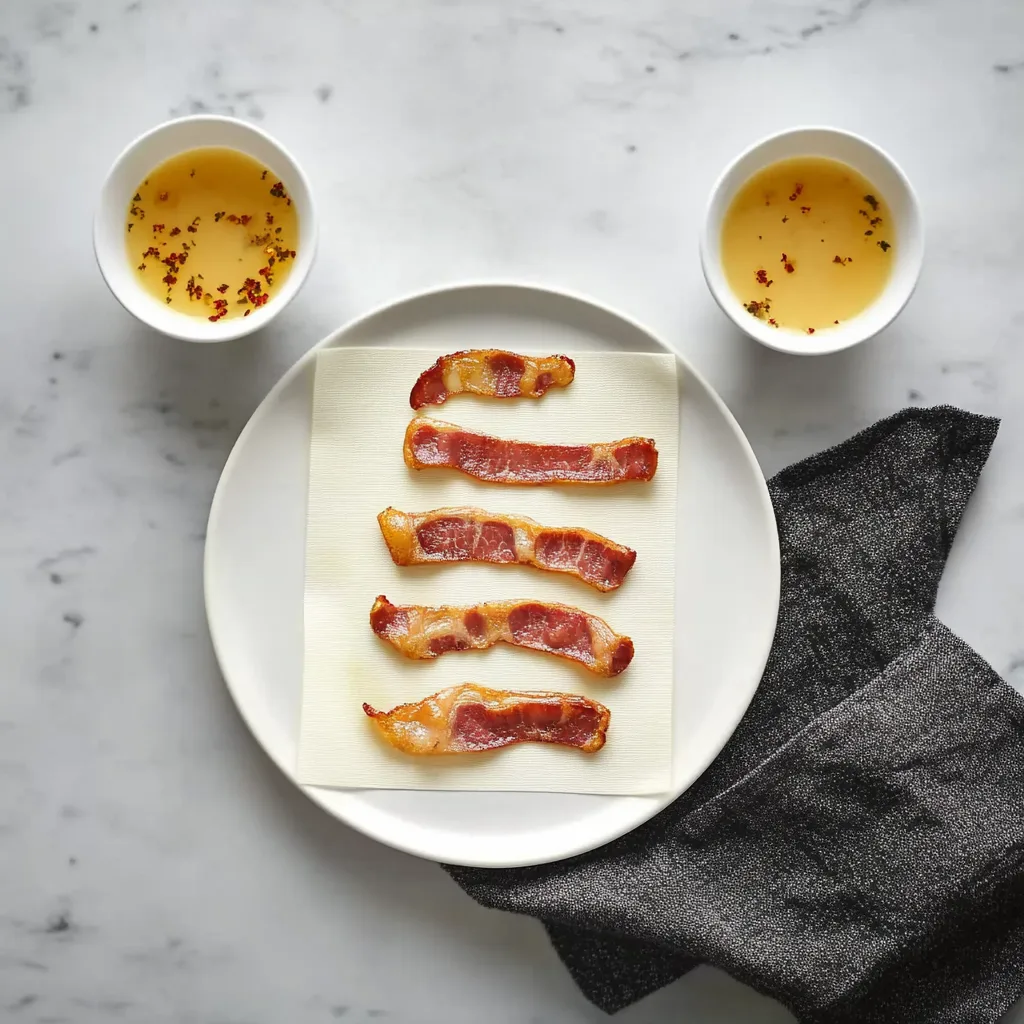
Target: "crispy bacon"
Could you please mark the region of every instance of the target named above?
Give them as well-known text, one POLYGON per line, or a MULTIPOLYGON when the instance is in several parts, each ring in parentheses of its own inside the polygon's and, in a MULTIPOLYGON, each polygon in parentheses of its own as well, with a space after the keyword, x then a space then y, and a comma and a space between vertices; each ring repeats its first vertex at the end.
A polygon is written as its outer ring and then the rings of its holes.
POLYGON ((415 418, 407 427, 404 444, 404 460, 412 469, 449 468, 488 482, 525 485, 566 484, 609 485, 632 481, 650 481, 657 470, 658 454, 653 439, 634 437, 604 444, 574 445, 538 444, 497 438, 468 431, 454 425, 430 418, 415 418))
POLYGON ((468 607, 396 606, 381 594, 375 601, 370 613, 371 628, 380 638, 389 642, 409 659, 432 659, 449 652, 489 648, 500 642, 541 651, 578 662, 597 675, 612 677, 622 672, 632 660, 634 649, 631 639, 615 633, 604 620, 567 605, 537 602, 490 602, 468 607))
POLYGON ((398 706, 388 712, 378 711, 365 702, 362 707, 388 742, 402 752, 413 755, 443 755, 485 751, 523 742, 552 743, 575 747, 587 753, 597 752, 604 745, 610 717, 609 709, 597 702, 576 694, 498 691, 470 683, 465 683, 439 692, 418 702, 398 706))
POLYGON ((378 521, 393 560, 397 565, 414 565, 437 562, 466 561, 529 565, 545 570, 572 574, 602 592, 618 588, 636 560, 636 552, 583 528, 547 528, 526 517, 493 514, 474 507, 449 507, 421 513, 406 513, 390 507, 379 514, 378 521))
POLYGON ((454 394, 469 393, 493 398, 542 397, 552 386, 565 387, 573 381, 575 369, 574 361, 563 354, 544 357, 522 355, 502 350, 462 350, 441 357, 419 377, 410 394, 410 404, 415 410, 427 405, 441 405, 454 394))

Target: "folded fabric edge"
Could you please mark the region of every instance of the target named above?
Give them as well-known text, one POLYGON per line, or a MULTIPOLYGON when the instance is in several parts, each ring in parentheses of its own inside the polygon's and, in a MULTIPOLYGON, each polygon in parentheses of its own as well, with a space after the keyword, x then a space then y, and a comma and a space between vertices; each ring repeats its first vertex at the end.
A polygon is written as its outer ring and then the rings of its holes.
MULTIPOLYGON (((895 1019, 934 1022, 968 1020, 994 1024, 1024 993, 1024 833, 1000 847, 991 864, 946 894, 939 918, 945 923, 933 941, 930 933, 908 935, 837 999, 821 1004, 809 989, 796 989, 765 976, 758 964, 743 961, 746 944, 738 959, 728 947, 702 949, 700 960, 718 966, 754 989, 787 1005, 803 1020, 817 1024, 881 1024, 895 1019), (921 1001, 933 1004, 927 1015, 908 1017, 894 1014, 908 1010, 901 1001, 915 984, 921 1001), (914 977, 913 968, 924 970, 945 960, 951 961, 941 979, 914 977), (970 954, 990 956, 995 962, 990 970, 970 975, 970 954), (1000 923, 1005 930, 1001 936, 995 930, 1000 923), (970 1007, 971 1016, 960 1016, 970 1007)), ((932 650, 948 645, 976 671, 963 693, 979 715, 991 701, 1010 706, 1020 722, 1024 722, 1024 697, 1002 679, 981 656, 937 619, 932 618, 915 643, 889 664, 874 681, 818 717, 745 778, 703 806, 697 814, 713 819, 718 814, 730 815, 728 798, 804 744, 825 736, 878 701, 891 681, 930 658, 932 650)), ((1006 755, 1005 740, 986 750, 1006 755)), ((1013 738, 1024 751, 1024 729, 1013 738)))
POLYGON ((616 935, 607 936, 564 926, 554 922, 542 921, 553 946, 582 995, 602 1011, 610 1015, 624 1009, 639 999, 664 987, 699 965, 699 960, 679 953, 666 946, 654 945, 616 935), (596 960, 606 960, 614 957, 615 971, 595 978, 588 968, 596 960))
POLYGON ((929 426, 934 426, 951 417, 960 421, 964 429, 964 436, 959 441, 962 450, 971 441, 977 446, 982 467, 997 436, 1000 423, 998 418, 969 412, 950 405, 927 407, 907 407, 870 425, 843 441, 797 462, 776 473, 768 482, 772 488, 785 489, 806 483, 823 473, 832 473, 871 454, 872 448, 881 436, 889 435, 906 423, 916 421, 929 426))

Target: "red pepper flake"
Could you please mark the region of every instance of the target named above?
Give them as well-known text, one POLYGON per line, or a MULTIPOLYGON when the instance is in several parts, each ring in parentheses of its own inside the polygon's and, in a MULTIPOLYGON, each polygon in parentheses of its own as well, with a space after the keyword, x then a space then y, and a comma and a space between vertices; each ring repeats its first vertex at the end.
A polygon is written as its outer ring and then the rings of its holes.
POLYGON ((214 215, 215 222, 219 222, 225 215, 225 211, 218 211, 214 215))
POLYGON ((174 226, 169 233, 170 237, 174 237, 181 233, 180 227, 174 226))
POLYGON ((239 223, 240 218, 236 214, 227 215, 227 220, 232 223, 239 223))
POLYGON ((774 327, 778 327, 778 325, 775 319, 776 318, 768 318, 768 323, 774 327))
POLYGON ((134 225, 132 222, 127 222, 127 229, 130 233, 134 225))
POLYGON ((240 221, 243 226, 248 224, 252 218, 250 215, 241 215, 240 221))
POLYGON ((140 271, 145 271, 146 267, 146 263, 141 263, 143 264, 138 265, 137 269, 140 271))
POLYGON ((197 228, 193 225, 189 225, 186 230, 190 233, 197 233, 197 228))
POLYGON ((240 289, 235 293, 243 297, 237 300, 237 304, 242 304, 251 303, 254 307, 258 307, 264 304, 269 298, 269 294, 262 292, 262 283, 255 279, 247 278, 240 289))
POLYGON ((265 180, 266 177, 268 172, 267 170, 263 170, 261 174, 261 180, 265 180))
POLYGON ((248 309, 244 311, 243 316, 248 316, 253 311, 250 309, 248 309))
POLYGON ((161 191, 158 195, 158 201, 167 201, 168 197, 168 191, 161 191))
POLYGON ((156 257, 160 256, 159 250, 155 246, 151 246, 145 250, 142 255, 142 258, 145 259, 151 256, 156 257))
POLYGON ((869 218, 869 215, 870 216, 867 211, 863 209, 859 209, 858 212, 862 217, 869 218))
POLYGON ((869 229, 870 230, 865 231, 864 234, 866 236, 871 236, 873 235, 873 231, 869 229))
POLYGON ((266 215, 266 224, 269 225, 273 224, 274 218, 271 213, 267 212, 266 215))
POLYGON ((137 193, 133 196, 133 203, 136 203, 141 202, 141 195, 139 192, 135 192, 137 193))
POLYGON ((286 192, 282 182, 278 181, 270 188, 270 194, 278 198, 286 198, 286 192))
POLYGON ((213 301, 213 305, 214 309, 219 310, 226 309, 227 305, 228 305, 227 300, 222 299, 218 299, 213 301))
POLYGON ((163 224, 154 224, 153 229, 154 233, 160 233, 164 231, 165 225, 163 224))
POLYGON ((797 197, 801 195, 803 190, 803 183, 796 183, 794 187, 794 192, 789 196, 790 201, 795 201, 797 197))
POLYGON ((214 323, 218 321, 226 315, 226 311, 221 311, 216 314, 209 316, 208 320, 214 323))
POLYGON ((800 209, 801 213, 805 214, 810 212, 811 211, 811 207, 807 206, 801 206, 800 209))
POLYGON ((871 207, 873 212, 877 212, 879 204, 877 199, 873 195, 869 194, 863 197, 864 201, 871 207))
POLYGON ((815 333, 815 329, 811 327, 807 328, 807 334, 813 334, 815 333))
POLYGON ((881 240, 876 243, 882 249, 884 253, 892 246, 887 241, 881 240))
POLYGON ((195 296, 197 299, 201 299, 204 293, 201 285, 195 285, 195 296))
POLYGON ((177 277, 172 274, 173 273, 168 273, 162 280, 166 285, 170 286, 174 285, 177 281, 177 277))
POLYGON ((786 223, 788 220, 789 219, 788 216, 784 216, 782 219, 782 223, 786 223))
POLYGON ((834 319, 834 324, 838 325, 839 323, 838 319, 836 319, 835 321, 834 319))
POLYGON ((216 290, 221 294, 225 293, 228 289, 228 285, 226 283, 222 283, 216 290))
POLYGON ((871 218, 869 222, 872 227, 876 226, 882 222, 882 218, 878 216, 871 218))
POLYGON ((144 210, 140 207, 133 204, 129 211, 132 216, 137 217, 141 220, 145 220, 145 214, 144 210))
POLYGON ((767 283, 767 274, 764 269, 760 269, 755 272, 755 277, 758 283, 763 284, 767 283))

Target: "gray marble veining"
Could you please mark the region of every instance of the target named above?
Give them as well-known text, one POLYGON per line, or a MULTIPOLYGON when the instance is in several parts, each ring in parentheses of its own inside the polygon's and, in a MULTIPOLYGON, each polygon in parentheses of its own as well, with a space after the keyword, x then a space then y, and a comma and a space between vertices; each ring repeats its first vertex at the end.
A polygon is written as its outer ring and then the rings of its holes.
MULTIPOLYGON (((9 0, 0 7, 0 184, 5 232, 0 252, 0 472, 0 664, 0 1020, 43 1023, 256 1024, 335 1022, 595 1022, 603 1017, 579 997, 536 924, 478 909, 435 867, 377 846, 326 817, 291 788, 256 748, 229 703, 209 645, 202 606, 201 559, 209 497, 239 429, 283 369, 330 328, 398 294, 450 281, 490 277, 549 283, 593 295, 640 318, 687 354, 730 403, 769 474, 904 405, 950 402, 1005 418, 998 442, 949 563, 938 613, 1020 688, 1024 688, 1024 352, 1021 225, 1024 221, 1024 6, 1012 1, 698 0, 682 5, 652 0, 315 0, 161 4, 153 0, 9 0), (695 234, 712 180, 731 155, 760 135, 789 124, 822 122, 861 131, 892 151, 919 189, 929 233, 925 275, 906 313, 876 342, 834 357, 806 361, 766 352, 737 334, 711 301, 700 275, 695 234), (111 161, 127 140, 165 117, 198 111, 230 113, 266 125, 298 155, 312 178, 322 217, 321 251, 304 293, 267 331, 251 339, 207 349, 153 337, 122 311, 99 280, 89 238, 95 194, 111 161)), ((706 969, 621 1014, 623 1024, 791 1021, 783 1008, 706 969)))

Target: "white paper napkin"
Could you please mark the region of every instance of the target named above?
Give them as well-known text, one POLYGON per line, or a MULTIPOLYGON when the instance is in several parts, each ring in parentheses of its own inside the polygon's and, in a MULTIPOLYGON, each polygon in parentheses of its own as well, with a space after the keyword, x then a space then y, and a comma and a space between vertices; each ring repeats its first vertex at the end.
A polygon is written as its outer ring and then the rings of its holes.
POLYGON ((341 348, 318 354, 313 412, 305 594, 305 654, 298 776, 301 783, 336 787, 539 791, 645 795, 669 789, 671 765, 678 400, 675 357, 667 354, 571 353, 577 367, 575 383, 538 400, 499 401, 460 396, 426 414, 482 432, 525 441, 569 443, 607 442, 634 435, 656 439, 659 467, 652 483, 609 486, 514 487, 481 483, 450 470, 408 470, 402 456, 403 433, 414 413, 407 402, 411 385, 441 351, 341 348), (412 758, 387 747, 361 708, 363 700, 384 711, 466 680, 499 689, 576 692, 602 702, 612 711, 607 743, 597 755, 545 744, 523 744, 484 754, 412 758), (635 642, 635 659, 622 675, 606 681, 561 658, 502 645, 484 652, 451 653, 431 661, 409 661, 373 634, 367 617, 378 593, 397 604, 462 605, 488 600, 533 599, 566 603, 598 615, 635 642), (583 526, 637 550, 637 562, 618 591, 604 595, 572 577, 529 568, 464 563, 403 568, 393 565, 377 524, 376 515, 388 505, 413 513, 453 505, 475 505, 492 512, 525 515, 547 526, 583 526))

